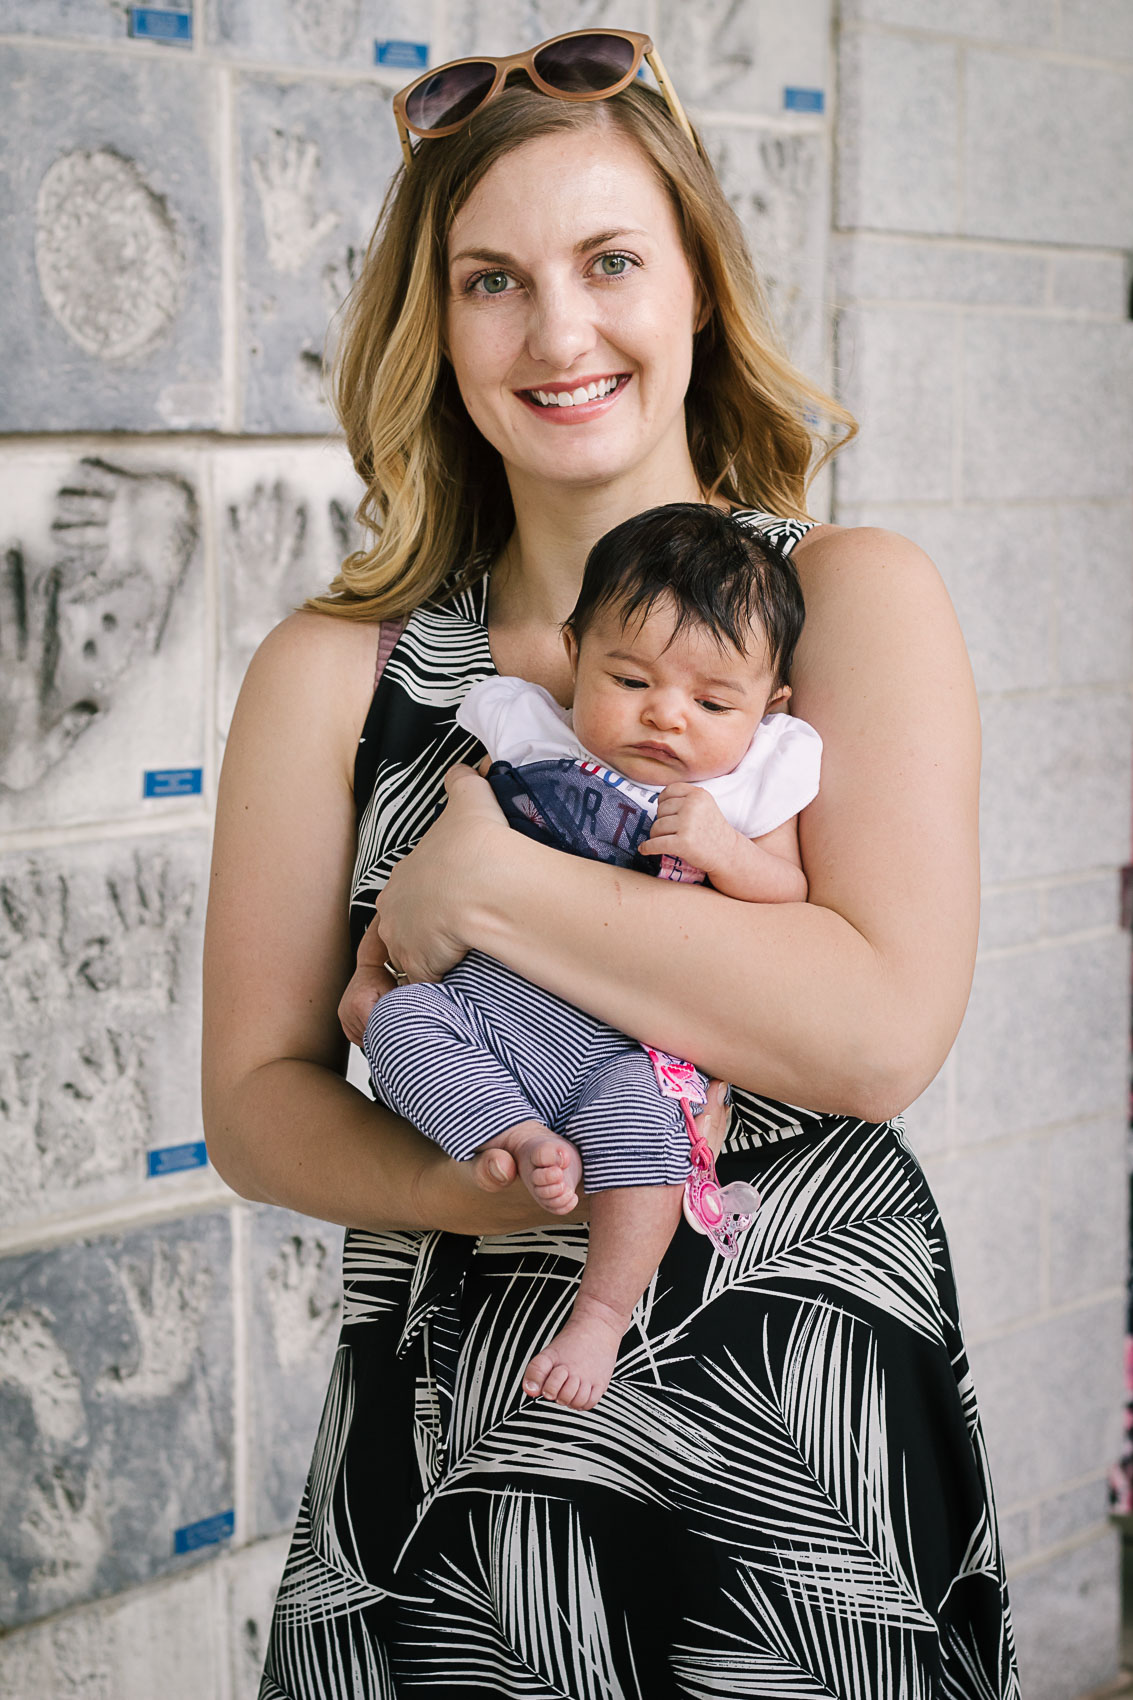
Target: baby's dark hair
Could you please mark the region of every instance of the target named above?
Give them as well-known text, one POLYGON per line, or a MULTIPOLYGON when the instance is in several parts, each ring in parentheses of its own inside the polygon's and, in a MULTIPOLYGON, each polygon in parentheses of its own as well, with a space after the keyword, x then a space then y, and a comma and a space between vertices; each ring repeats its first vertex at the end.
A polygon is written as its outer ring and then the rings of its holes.
POLYGON ((652 508, 614 527, 596 542, 587 558, 579 597, 565 624, 578 642, 601 609, 615 607, 625 628, 635 619, 643 622, 660 599, 671 598, 678 612, 673 635, 699 624, 746 656, 749 652, 753 628, 764 634, 776 688, 786 684, 805 616, 804 602, 794 565, 777 545, 721 510, 705 504, 675 503, 652 508))

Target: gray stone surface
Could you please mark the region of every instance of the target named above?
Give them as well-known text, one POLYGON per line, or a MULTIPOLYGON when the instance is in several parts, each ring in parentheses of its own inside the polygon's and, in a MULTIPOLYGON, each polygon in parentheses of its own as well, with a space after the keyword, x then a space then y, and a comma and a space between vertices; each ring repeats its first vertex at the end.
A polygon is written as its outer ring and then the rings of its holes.
POLYGON ((843 524, 880 526, 910 537, 933 559, 945 581, 967 645, 977 686, 982 692, 1033 688, 1050 681, 1053 649, 1052 626, 1061 540, 1056 511, 1044 506, 982 504, 965 508, 926 504, 919 506, 868 504, 860 507, 840 506, 840 517, 843 524))
POLYGON ((1035 887, 1018 889, 985 887, 981 894, 979 949, 983 952, 1037 942, 1042 933, 1042 893, 1035 887))
POLYGON ((1103 874, 1051 885, 1044 893, 1044 909, 1043 930, 1047 936, 1057 936, 1099 929, 1111 930, 1119 925, 1121 909, 1120 876, 1116 870, 1110 870, 1103 874))
POLYGON ((253 1534, 266 1535, 291 1526, 297 1512, 328 1384, 340 1323, 342 1229, 264 1205, 250 1214, 250 1284, 252 1316, 249 1332, 250 1345, 254 1488, 251 1512, 253 1534))
POLYGON ((973 1337, 1034 1314, 1042 1301, 1042 1182, 1039 1145, 1034 1141, 1025 1140, 986 1148, 976 1148, 929 1158, 926 1167, 930 1185, 940 1210, 953 1259, 962 1319, 967 1336, 973 1337))
POLYGON ((1055 945, 979 961, 967 1014, 955 1050, 957 1074, 956 1143, 975 1143, 1030 1129, 1084 1118, 1120 1115, 1127 1091, 1128 1003, 1128 946, 1124 936, 1055 945))
POLYGON ((1133 151, 1133 81, 1128 73, 996 52, 972 51, 965 55, 964 92, 966 119, 963 147, 964 195, 963 231, 971 235, 1084 246, 1123 247, 1133 226, 1133 182, 1124 164, 1133 151))
POLYGON ((982 707, 984 739, 981 796, 982 861, 985 879, 996 881, 1050 876, 1125 864, 1129 850, 1129 803, 1127 777, 1130 748, 1130 714, 1127 694, 1100 688, 1089 693, 985 698, 982 707))
MULTIPOLYGON (((431 63, 440 63, 431 0, 415 4, 410 0, 205 0, 203 31, 210 51, 226 56, 288 64, 361 70, 373 67, 375 40, 425 42, 432 46, 431 63)), ((415 73, 410 70, 395 73, 395 86, 410 81, 415 73)))
POLYGON ((1133 60, 1133 13, 1125 0, 1061 0, 1062 44, 1066 51, 1115 60, 1133 60))
POLYGON ((1048 1153, 1050 1210, 1050 1290, 1061 1302, 1070 1302, 1093 1293, 1118 1290, 1124 1283, 1128 1198, 1125 1118, 1116 1115, 1102 1122, 1074 1127, 1050 1136, 1048 1153))
POLYGON ((0 857, 0 1223, 14 1224, 143 1193, 174 1195, 183 1181, 175 1176, 147 1179, 146 1151, 201 1140, 199 1080, 200 956, 207 881, 208 839, 201 834, 80 844, 0 857))
POLYGON ((963 493, 968 500, 1029 499, 1120 499, 1128 488, 1128 467, 1133 448, 1131 421, 1133 327, 1065 319, 1019 318, 974 314, 964 319, 964 392, 963 493))
MULTIPOLYGON (((446 0, 445 58, 481 53, 506 54, 517 52, 559 33, 592 27, 633 29, 650 33, 653 21, 648 0, 631 0, 623 6, 620 0, 493 0, 489 6, 478 0, 446 0)), ((667 35, 661 31, 655 37, 670 75, 682 93, 680 54, 674 49, 666 52, 667 35)))
POLYGON ((778 113, 784 110, 784 89, 824 90, 829 108, 830 0, 801 0, 789 9, 749 0, 658 0, 655 40, 681 97, 705 114, 717 109, 746 113, 778 113))
POLYGON ((225 1584, 227 1589, 232 1683, 232 1700, 257 1700, 273 1606, 287 1555, 288 1538, 256 1542, 232 1554, 225 1564, 225 1584))
POLYGON ((941 304, 1042 306, 1046 299, 1047 263, 1041 255, 985 245, 856 233, 839 235, 834 243, 836 284, 839 301, 915 301, 941 304))
POLYGON ((721 127, 706 134, 707 147, 724 189, 743 226, 758 273, 765 290, 773 324, 795 361, 814 379, 822 380, 825 348, 824 281, 828 211, 823 139, 819 134, 721 127))
POLYGON ((1089 1481, 1069 1489, 1043 1502, 1038 1508, 1039 1547, 1047 1547, 1075 1538, 1091 1528, 1101 1534, 1108 1517, 1108 1484, 1105 1475, 1098 1475, 1089 1481))
POLYGON ((6 1260, 0 1360, 0 1588, 3 1622, 16 1623, 192 1565, 196 1555, 174 1556, 174 1531, 232 1508, 232 1338, 228 1214, 216 1213, 6 1260))
POLYGON ((352 516, 363 492, 343 445, 338 441, 306 446, 239 447, 217 452, 212 465, 211 488, 219 546, 220 616, 220 669, 218 723, 224 733, 250 658, 267 632, 308 596, 325 590, 347 553, 360 545, 362 534, 352 516))
MULTIPOLYGON (((176 1581, 130 1593, 110 1602, 78 1608, 0 1639, 0 1691, 11 1700, 137 1700, 215 1700, 227 1695, 227 1650, 218 1610, 218 1580, 215 1565, 203 1565, 176 1581)), ((238 1700, 254 1700, 255 1691, 245 1689, 238 1700)))
POLYGON ((0 830, 179 813, 201 805, 192 799, 144 799, 142 778, 147 770, 202 766, 204 755, 205 652, 202 527, 197 457, 183 451, 113 450, 104 456, 14 451, 0 458, 0 572, 3 585, 0 684, 0 830))
POLYGON ((1133 671, 1133 532, 1127 500, 1110 504, 1067 504, 1058 510, 1059 576, 1057 611, 1057 668, 1062 681, 1072 684, 1126 683, 1133 671))
POLYGON ((839 399, 857 416, 862 433, 833 463, 836 510, 839 521, 845 504, 950 500, 953 494, 954 413, 957 376, 955 320, 950 312, 897 308, 857 308, 838 313, 836 351, 839 399))
POLYGON ((998 1525, 1001 1543, 1009 1572, 1033 1550, 1035 1542, 1035 1527, 1037 1523, 1037 1514, 1030 1509, 1004 1513, 1001 1509, 998 1516, 998 1525))
POLYGON ((356 275, 389 177, 401 159, 387 91, 367 82, 350 85, 247 76, 238 83, 237 105, 244 230, 244 278, 242 336, 243 428, 251 432, 324 432, 332 422, 320 372, 329 325, 356 275))
POLYGON ((865 21, 977 40, 1001 40, 1013 46, 1057 46, 1057 0, 842 0, 842 14, 845 21, 865 21))
POLYGON ((909 1141, 918 1157, 923 1158, 947 1147, 951 1140, 952 1122, 952 1093, 951 1089, 952 1061, 949 1057, 933 1082, 903 1113, 909 1141))
POLYGON ((5 382, 0 391, 0 430, 51 430, 205 428, 221 425, 220 219, 212 73, 182 55, 106 56, 93 78, 87 58, 73 52, 11 44, 0 46, 0 220, 6 251, 6 313, 17 334, 6 337, 5 382))
POLYGON ((1119 1611, 1118 1553, 1115 1534, 1109 1529, 1091 1542, 1016 1576, 1009 1584, 1019 1646, 1023 1691, 1029 1700, 1067 1700, 1114 1679, 1117 1666, 1119 1611))
POLYGON ((1129 284, 1124 256, 1114 254, 1102 255, 1055 253, 1049 259, 1052 304, 1056 307, 1090 312, 1114 318, 1127 317, 1129 305, 1129 284))
POLYGON ((1115 1299, 1071 1310, 969 1345, 973 1376, 983 1419, 997 1501, 1008 1506, 1061 1492, 1066 1485, 1106 1470, 1118 1454, 1122 1416, 1123 1304, 1115 1299))
POLYGON ((0 32, 7 35, 24 34, 62 38, 84 38, 125 41, 128 35, 129 0, 37 0, 31 7, 20 0, 0 0, 0 32))
POLYGON ((959 89, 957 51, 950 45, 927 40, 849 31, 841 37, 839 77, 837 223, 841 228, 946 233, 957 229, 959 89))

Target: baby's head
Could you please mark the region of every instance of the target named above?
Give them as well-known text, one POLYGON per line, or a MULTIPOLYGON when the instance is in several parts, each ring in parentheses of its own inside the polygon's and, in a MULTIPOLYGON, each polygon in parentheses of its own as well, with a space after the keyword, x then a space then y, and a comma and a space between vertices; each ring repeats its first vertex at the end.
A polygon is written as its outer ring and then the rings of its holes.
POLYGON ((680 503, 650 509, 600 537, 587 558, 581 592, 562 630, 574 674, 573 725, 580 742, 596 757, 635 781, 661 786, 680 780, 699 781, 731 772, 743 757, 764 714, 789 699, 789 669, 804 619, 803 598, 793 566, 779 548, 719 510, 707 505, 680 503))

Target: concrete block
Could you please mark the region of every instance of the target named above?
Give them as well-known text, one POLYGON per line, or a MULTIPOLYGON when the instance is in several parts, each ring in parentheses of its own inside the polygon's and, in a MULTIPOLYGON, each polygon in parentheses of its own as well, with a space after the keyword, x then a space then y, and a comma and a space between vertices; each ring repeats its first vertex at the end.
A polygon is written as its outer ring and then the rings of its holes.
POLYGON ((0 393, 0 431, 212 428, 222 425, 220 285, 221 239, 213 75, 186 56, 100 56, 97 77, 85 56, 40 45, 0 46, 0 225, 5 231, 6 309, 14 333, 6 337, 5 382, 0 393))
POLYGON ((1129 292, 1124 256, 1056 253, 1049 258, 1051 301, 1055 307, 1088 312, 1118 319, 1128 316, 1129 292))
POLYGON ((1104 874, 1053 885, 1047 888, 1044 894, 1043 934, 1052 937, 1101 929, 1112 930, 1120 924, 1121 906, 1120 878, 1116 871, 1112 870, 1104 874))
MULTIPOLYGON (((438 50, 431 0, 414 5, 408 0, 285 0, 205 0, 204 35, 210 52, 227 57, 291 65, 367 69, 374 65, 374 41, 398 40, 430 43, 430 63, 437 64, 446 55, 438 50)), ((394 72, 401 84, 412 80, 413 71, 394 72)))
POLYGON ((1053 492, 1062 500, 1127 498, 1133 439, 1130 396, 1133 392, 1133 327, 1041 318, 1020 319, 974 314, 964 320, 963 373, 964 388, 963 495, 969 499, 995 501, 1018 499, 1049 500, 1053 492))
POLYGON ((1015 46, 1057 46, 1057 0, 843 0, 842 15, 845 22, 869 22, 924 31, 937 31, 945 35, 979 41, 1003 41, 1015 46))
POLYGON ((706 143, 724 189, 741 222, 768 301, 773 322, 795 361, 816 380, 822 380, 825 354, 824 287, 828 217, 827 180, 823 138, 819 134, 718 127, 706 133, 706 143))
POLYGON ((362 533, 352 516, 364 491, 340 440, 313 445, 246 446, 219 451, 212 459, 211 480, 220 569, 220 669, 218 725, 225 732, 249 660, 267 632, 310 595, 325 591, 346 555, 361 544, 362 533))
POLYGON ((170 1700, 217 1700, 226 1694, 226 1648, 218 1612, 216 1564, 204 1565, 168 1584, 126 1594, 111 1602, 75 1609, 0 1639, 0 1690, 11 1700, 71 1700, 170 1700))
POLYGON ((1004 1557, 1009 1570, 1024 1559, 1034 1550, 1037 1515, 1029 1509, 1005 1513, 1000 1512, 997 1521, 1004 1557))
POLYGON ((1026 1140, 1008 1145, 972 1149, 929 1158, 926 1167, 930 1186, 939 1208, 953 1258, 962 1319, 966 1333, 973 1337, 1033 1314, 1040 1304, 1042 1183, 1041 1149, 1037 1141, 1026 1140))
POLYGON ((1122 502, 1108 505, 1067 505, 1057 510, 1059 575, 1057 606, 1057 665, 1060 678, 1067 684, 1127 684, 1133 671, 1133 534, 1130 524, 1128 493, 1122 502))
POLYGON ((1122 1114, 1127 1093, 1128 1019, 1128 950, 1126 938, 1116 936, 1046 947, 979 961, 966 1017, 955 1048, 957 1076, 956 1142, 963 1145, 1061 1122, 1122 1114))
POLYGON ((1093 1479, 1045 1500, 1038 1509, 1040 1548, 1053 1546, 1072 1539, 1091 1529, 1101 1532, 1106 1523, 1108 1514, 1108 1485, 1105 1475, 1098 1475, 1093 1479))
POLYGON ((984 743, 981 818, 984 878, 991 882, 1050 876, 1125 864, 1129 857, 1130 714, 1126 694, 1098 689, 1087 697, 1068 694, 986 698, 982 705, 984 743))
POLYGON ((836 329, 836 361, 839 397, 858 418, 862 433, 834 462, 835 509, 840 518, 844 504, 951 500, 953 493, 953 448, 956 375, 954 354, 956 343, 954 315, 945 311, 857 308, 839 312, 836 329))
POLYGON ((986 1436, 997 1501, 1007 1505, 1061 1492, 1065 1483, 1103 1472, 1118 1455, 1122 1415, 1123 1302, 1116 1299, 1066 1312, 981 1342, 970 1342, 970 1360, 986 1436))
POLYGON ((1059 1302, 1070 1302, 1094 1293, 1116 1290, 1124 1286, 1129 1203, 1126 1117, 1116 1115, 1102 1122, 1075 1127, 1049 1136, 1050 1290, 1059 1302))
MULTIPOLYGON (((577 0, 493 0, 489 6, 478 0, 447 0, 444 37, 446 58, 481 53, 510 54, 561 33, 582 28, 628 28, 652 34, 654 21, 648 0, 630 0, 626 6, 611 0, 587 0, 581 7, 577 0)), ((666 54, 667 35, 660 32, 653 34, 669 72, 683 95, 680 56, 675 43, 666 54)))
POLYGON ((840 509, 841 523, 884 527, 910 537, 934 560, 945 582, 967 644, 977 686, 983 692, 1033 688, 1051 679, 1052 625, 1057 581, 1060 537, 1054 513, 1049 508, 981 504, 978 508, 868 504, 840 509))
POLYGON ((758 4, 756 0, 699 0, 694 9, 687 0, 659 0, 655 39, 681 97, 704 115, 720 109, 740 113, 778 113, 784 110, 785 89, 826 90, 829 103, 829 49, 831 5, 828 0, 804 0, 788 9, 758 4))
POLYGON ((5 1260, 0 1414, 0 1584, 4 1621, 12 1625, 197 1563, 196 1553, 175 1554, 175 1532, 233 1508, 230 1236, 228 1214, 218 1212, 5 1260))
POLYGON ((1133 14, 1124 0, 1061 0, 1062 26, 1062 44, 1065 51, 1115 60, 1133 60, 1133 14))
POLYGON ((244 288, 242 334, 243 426, 250 433, 325 432, 332 422, 321 371, 328 326, 356 277, 389 177, 401 161, 388 90, 369 83, 346 85, 248 76, 237 84, 237 110, 244 225, 244 288))
POLYGON ((232 1700, 257 1700, 266 1651, 272 1612, 288 1550, 289 1538, 274 1538, 234 1551, 224 1563, 231 1640, 230 1647, 232 1700))
POLYGON ((1093 1540, 1014 1576, 1009 1583, 1024 1693, 1032 1700, 1067 1700, 1112 1680, 1117 1670, 1120 1608, 1117 1539, 1110 1529, 1093 1540))
POLYGON ((200 1182, 200 1170, 147 1179, 147 1152, 201 1140, 199 1079, 200 959, 208 863, 208 839, 198 831, 189 835, 79 844, 0 858, 0 1222, 11 1225, 144 1193, 176 1197, 179 1187, 200 1182))
POLYGON ((964 56, 965 131, 963 141, 964 177, 962 228, 966 234, 1016 240, 1118 248, 1127 244, 1133 221, 1133 182, 1123 165, 1133 151, 1133 84, 1128 73, 1006 53, 972 50, 964 56))
POLYGON ((841 39, 839 76, 837 224, 840 228, 942 233, 952 233, 957 228, 959 92, 958 57, 954 46, 927 40, 848 32, 841 39))
POLYGON ((952 1128, 952 1094, 951 1089, 952 1061, 950 1056, 932 1083, 908 1108, 903 1115, 909 1142, 918 1157, 923 1160, 948 1146, 951 1140, 952 1128))
POLYGON ((38 0, 32 8, 15 0, 0 0, 0 33, 7 35, 23 34, 59 38, 78 38, 125 41, 128 36, 128 0, 38 0))
POLYGON ((250 1348, 252 1431, 257 1436, 252 1461, 255 1478, 251 1514, 256 1535, 274 1533, 293 1524, 310 1462, 334 1355, 340 1321, 342 1230, 306 1217, 264 1206, 250 1213, 250 1292, 254 1318, 249 1330, 250 1348))
POLYGON ((198 467, 193 454, 133 450, 79 459, 69 454, 11 452, 0 459, 0 577, 11 626, 20 634, 0 670, 0 830, 177 814, 200 807, 194 798, 144 798, 146 771, 201 767, 204 759, 205 628, 198 467))
POLYGON ((836 287, 839 302, 886 301, 968 305, 1009 305, 1040 307, 1046 301, 1047 263, 1042 256, 995 247, 858 233, 838 235, 834 242, 836 287))
POLYGON ((982 952, 1036 943, 1042 935, 1042 898, 1039 889, 1030 887, 1020 889, 1004 888, 985 890, 981 893, 979 948, 982 952))

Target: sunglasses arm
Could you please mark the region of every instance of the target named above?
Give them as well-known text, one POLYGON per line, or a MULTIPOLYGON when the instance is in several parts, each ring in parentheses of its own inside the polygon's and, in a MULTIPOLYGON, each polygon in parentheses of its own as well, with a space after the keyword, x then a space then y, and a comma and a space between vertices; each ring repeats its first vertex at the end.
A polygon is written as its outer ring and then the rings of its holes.
POLYGON ((673 115, 694 147, 699 151, 696 137, 658 52, 653 48, 644 55, 667 102, 673 115))
POLYGON ((408 131, 400 116, 395 111, 394 115, 401 147, 407 169, 413 163, 413 152, 408 131))

